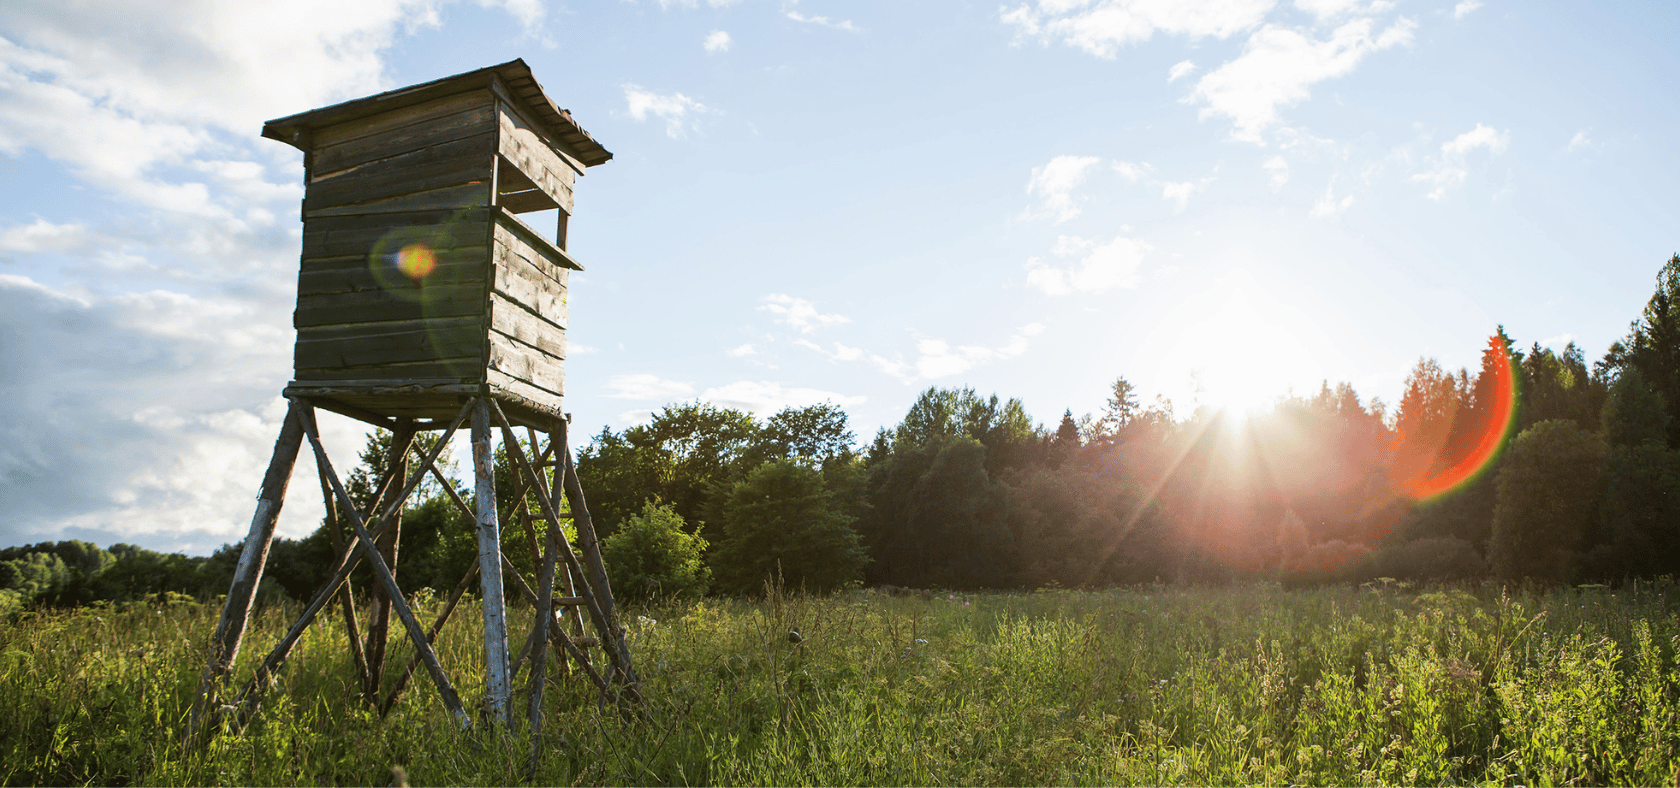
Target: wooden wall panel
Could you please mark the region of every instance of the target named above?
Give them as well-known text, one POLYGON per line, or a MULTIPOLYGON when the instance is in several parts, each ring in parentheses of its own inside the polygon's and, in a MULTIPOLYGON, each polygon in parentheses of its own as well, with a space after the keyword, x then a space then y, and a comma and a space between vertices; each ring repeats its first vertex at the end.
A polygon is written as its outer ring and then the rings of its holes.
POLYGON ((466 183, 458 186, 438 188, 433 190, 394 196, 383 200, 313 209, 306 208, 303 215, 306 224, 321 217, 338 217, 385 213, 410 212, 430 212, 490 206, 490 182, 486 180, 466 183))
POLYGON ((514 107, 502 101, 498 105, 499 131, 498 152, 529 178, 536 187, 548 195, 568 214, 573 213, 573 194, 575 171, 551 146, 546 137, 540 132, 514 107))
POLYGON ((330 176, 342 171, 397 156, 411 153, 494 130, 498 127, 494 106, 482 101, 465 110, 333 144, 318 144, 313 151, 310 170, 311 181, 330 176))
POLYGON ((300 328, 294 355, 297 370, 425 362, 456 358, 482 359, 485 337, 483 315, 462 317, 410 320, 300 328))
POLYGON ((452 115, 490 106, 495 99, 489 89, 476 89, 452 94, 408 107, 317 128, 313 132, 312 149, 317 151, 324 147, 341 144, 362 138, 397 132, 404 128, 439 122, 452 115))
POLYGON ((491 335, 488 369, 531 384, 549 392, 556 397, 563 395, 564 375, 561 360, 493 331, 491 335))
POLYGON ((303 207, 306 216, 321 209, 375 202, 405 195, 470 184, 490 184, 496 135, 493 129, 481 133, 315 177, 307 186, 303 207))

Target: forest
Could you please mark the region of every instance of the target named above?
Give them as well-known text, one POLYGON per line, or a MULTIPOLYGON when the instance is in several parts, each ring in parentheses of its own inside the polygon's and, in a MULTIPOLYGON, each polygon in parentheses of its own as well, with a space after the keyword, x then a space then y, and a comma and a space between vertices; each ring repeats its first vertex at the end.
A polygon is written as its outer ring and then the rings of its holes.
MULTIPOLYGON (((1315 394, 1280 398, 1267 412, 1240 417, 1203 408, 1182 416, 1164 399, 1141 404, 1132 381, 1117 376, 1103 412, 1077 418, 1068 410, 1054 428, 1032 423, 1021 402, 960 387, 922 391, 901 421, 860 446, 843 410, 830 404, 786 409, 765 419, 704 403, 669 404, 644 425, 596 434, 576 460, 615 586, 630 598, 758 594, 768 579, 815 592, 862 586, 952 590, 1074 588, 1276 580, 1286 588, 1353 583, 1475 580, 1604 585, 1675 573, 1680 565, 1680 420, 1669 415, 1680 398, 1680 254, 1663 264, 1649 302, 1624 336, 1590 364, 1581 348, 1522 347, 1500 326, 1475 369, 1449 370, 1420 358, 1394 404, 1326 381, 1315 394)), ((179 594, 208 600, 225 591, 241 546, 229 544, 207 558, 65 540, 0 550, 0 612, 179 594)), ((399 580, 405 590, 448 589, 465 572, 474 555, 472 524, 433 482, 403 512, 399 580)), ((325 522, 305 539, 276 539, 262 584, 265 598, 305 599, 321 584, 340 522, 325 522)), ((369 500, 389 454, 390 434, 371 434, 348 486, 360 504, 369 500)), ((503 500, 505 549, 518 567, 535 566, 519 527, 520 502, 503 500)), ((499 463, 499 496, 515 487, 499 463)))

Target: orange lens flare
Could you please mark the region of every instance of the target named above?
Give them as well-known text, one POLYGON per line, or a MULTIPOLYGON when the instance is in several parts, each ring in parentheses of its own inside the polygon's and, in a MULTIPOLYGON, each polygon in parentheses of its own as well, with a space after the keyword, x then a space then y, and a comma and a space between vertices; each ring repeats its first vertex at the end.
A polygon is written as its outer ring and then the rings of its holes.
POLYGON ((417 281, 423 279, 432 273, 437 265, 436 255, 429 245, 422 243, 414 243, 403 247, 396 255, 396 264, 398 269, 409 278, 417 281))
POLYGON ((1513 372, 1508 351, 1500 337, 1496 336, 1489 339, 1489 347, 1493 356, 1495 381, 1493 406, 1475 444, 1463 457, 1446 469, 1435 473, 1419 474, 1401 481, 1400 490, 1413 501, 1427 500, 1453 490, 1471 479, 1497 455, 1514 423, 1517 403, 1517 380, 1513 372))

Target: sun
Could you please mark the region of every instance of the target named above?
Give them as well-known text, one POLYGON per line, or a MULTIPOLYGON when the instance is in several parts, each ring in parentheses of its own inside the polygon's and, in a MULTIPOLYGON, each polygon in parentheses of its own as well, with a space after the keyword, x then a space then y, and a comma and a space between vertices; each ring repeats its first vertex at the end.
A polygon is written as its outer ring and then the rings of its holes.
POLYGON ((1180 314, 1182 329, 1177 335, 1176 360, 1190 371, 1195 407, 1236 417, 1251 416, 1271 409, 1279 399, 1294 395, 1311 395, 1330 370, 1333 351, 1331 335, 1337 332, 1325 323, 1328 311, 1320 308, 1301 290, 1239 268, 1215 277, 1186 302, 1180 314))

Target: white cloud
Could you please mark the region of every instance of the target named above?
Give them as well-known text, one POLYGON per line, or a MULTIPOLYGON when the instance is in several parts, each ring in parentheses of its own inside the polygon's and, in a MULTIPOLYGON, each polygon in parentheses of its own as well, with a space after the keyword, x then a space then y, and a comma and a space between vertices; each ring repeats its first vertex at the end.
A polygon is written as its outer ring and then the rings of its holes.
POLYGON ((582 355, 594 354, 600 352, 597 347, 568 341, 566 348, 568 357, 582 355))
POLYGON ((611 393, 605 395, 611 398, 645 400, 667 400, 689 397, 695 389, 688 383, 663 379, 650 373, 617 374, 608 380, 605 386, 611 393))
POLYGON ((1193 61, 1185 60, 1176 64, 1169 69, 1168 82, 1171 83, 1188 75, 1194 71, 1196 67, 1193 61))
POLYGON ((1349 73, 1368 54, 1411 42, 1416 24, 1402 17, 1373 38, 1374 19, 1353 20, 1335 29, 1328 40, 1320 41, 1305 33, 1275 25, 1267 25, 1250 36, 1242 55, 1201 78, 1187 100, 1206 104, 1200 116, 1223 115, 1234 121, 1233 138, 1262 144, 1261 132, 1278 121, 1278 108, 1294 105, 1310 97, 1312 84, 1349 73))
POLYGON ((774 315, 777 322, 808 334, 821 327, 850 323, 850 318, 837 314, 821 314, 816 308, 813 302, 781 294, 770 294, 761 299, 765 302, 758 310, 769 312, 774 315))
MULTIPOLYGON (((700 0, 658 0, 662 10, 667 10, 673 6, 692 9, 701 6, 700 0)), ((712 8, 724 8, 737 5, 741 0, 706 0, 705 5, 712 8)))
POLYGON ((1433 200, 1442 200, 1449 190, 1463 184, 1469 178, 1465 163, 1469 153, 1479 148, 1485 148, 1492 154, 1497 155, 1503 152, 1509 143, 1510 136, 1508 131, 1504 132, 1478 123, 1476 127, 1443 144, 1441 155, 1431 162, 1431 169, 1412 175, 1409 181, 1428 184, 1434 187, 1427 197, 1433 200))
POLYGON ((1454 7, 1453 14, 1455 19, 1461 19, 1467 15, 1482 7, 1483 3, 1479 0, 1461 0, 1454 7))
POLYGON ((1028 349, 1030 338, 1041 333, 1044 329, 1043 324, 1033 323, 1020 328, 1002 346, 995 348, 979 346, 952 346, 943 339, 922 339, 917 345, 918 357, 913 366, 916 378, 930 380, 947 377, 965 372, 979 365, 1020 356, 1028 349))
POLYGON ((1150 245, 1121 236, 1102 246, 1095 241, 1072 236, 1061 236, 1051 254, 1060 257, 1079 257, 1077 265, 1066 267, 1052 267, 1038 258, 1031 258, 1026 263, 1028 283, 1049 295, 1065 295, 1073 292, 1100 293, 1116 288, 1133 288, 1139 281, 1138 272, 1144 255, 1152 249, 1150 245))
POLYGON ((110 242, 91 231, 82 223, 56 224, 38 218, 30 225, 17 225, 0 230, 0 252, 40 252, 45 251, 60 252, 85 250, 94 245, 110 242))
POLYGON ((1080 209, 1072 196, 1072 191, 1083 183, 1089 169, 1101 160, 1097 157, 1087 157, 1064 155, 1054 158, 1044 166, 1033 168, 1026 191, 1041 198, 1038 211, 1030 210, 1022 216, 1028 218, 1049 217, 1059 224, 1079 215, 1080 209))
POLYGON ((760 416, 769 415, 788 408, 801 408, 826 402, 831 402, 842 407, 860 405, 867 401, 866 396, 850 396, 832 392, 808 388, 789 388, 778 383, 762 381, 738 381, 724 386, 707 389, 700 394, 700 399, 721 407, 747 411, 760 416))
POLYGON ((731 48, 732 40, 728 32, 721 30, 716 30, 708 34, 704 40, 703 44, 705 51, 713 53, 726 52, 731 48))
POLYGON ((1123 161, 1116 161, 1113 165, 1114 170, 1129 182, 1135 183, 1146 177, 1153 168, 1147 163, 1139 164, 1123 161))
POLYGON ((807 16, 794 11, 787 11, 786 17, 797 22, 816 25, 856 33, 862 31, 849 20, 837 20, 824 16, 807 16))
POLYGON ((1082 0, 1038 0, 1001 13, 1001 21, 1015 26, 1019 36, 1035 37, 1045 41, 1056 40, 1099 57, 1112 58, 1120 46, 1149 40, 1156 31, 1196 39, 1209 36, 1224 38, 1257 25, 1275 5, 1275 0, 1082 0))
POLYGON ((1315 203, 1309 214, 1314 218, 1322 218, 1332 216, 1345 210, 1354 204, 1355 198, 1351 193, 1338 198, 1335 193, 1335 184, 1336 178, 1332 177, 1327 184, 1324 194, 1315 203))
POLYGON ((1381 13, 1392 8, 1395 4, 1390 0, 1373 0, 1367 5, 1362 5, 1359 0, 1295 0, 1295 6, 1316 16, 1320 22, 1356 13, 1363 14, 1381 13))
MULTIPOLYGON (((282 308, 218 299, 201 299, 164 291, 103 297, 75 296, 13 274, 0 279, 0 397, 13 416, 0 425, 0 542, 15 544, 49 538, 83 538, 103 544, 126 541, 203 553, 241 536, 251 514, 250 503, 270 455, 285 405, 277 396, 287 377, 292 339, 282 308)), ((281 533, 297 537, 315 528, 321 511, 314 484, 295 484, 283 513, 281 533)), ((353 459, 363 430, 342 420, 322 418, 323 435, 333 455, 353 459)))
POLYGON ((539 29, 546 15, 546 9, 542 0, 477 0, 478 5, 488 8, 493 7, 501 7, 516 19, 522 27, 527 28, 528 32, 534 32, 539 29))
POLYGON ((1262 168, 1270 174, 1270 185, 1274 192, 1280 191, 1288 182, 1290 175, 1290 168, 1288 162, 1281 156, 1272 156, 1262 164, 1262 168))
POLYGON ((815 343, 804 339, 797 339, 794 344, 817 352, 836 362, 847 362, 859 360, 865 358, 867 354, 861 348, 851 347, 838 342, 831 343, 834 349, 830 351, 815 343))
POLYGON ((643 121, 652 116, 665 121, 667 135, 673 139, 680 139, 694 126, 689 116, 703 114, 710 111, 705 105, 678 92, 663 95, 644 90, 634 84, 624 84, 623 88, 630 116, 637 121, 643 121))
POLYGON ((726 355, 737 358, 757 355, 759 352, 751 343, 746 343, 726 351, 726 355))
POLYGON ((1579 150, 1591 148, 1594 144, 1589 137, 1585 130, 1580 130, 1571 139, 1566 148, 1567 152, 1575 152, 1579 150))
POLYGON ((1163 200, 1173 205, 1175 214, 1182 213, 1186 209, 1188 202, 1193 195, 1204 190, 1214 179, 1210 177, 1198 181, 1176 182, 1161 182, 1163 200))

